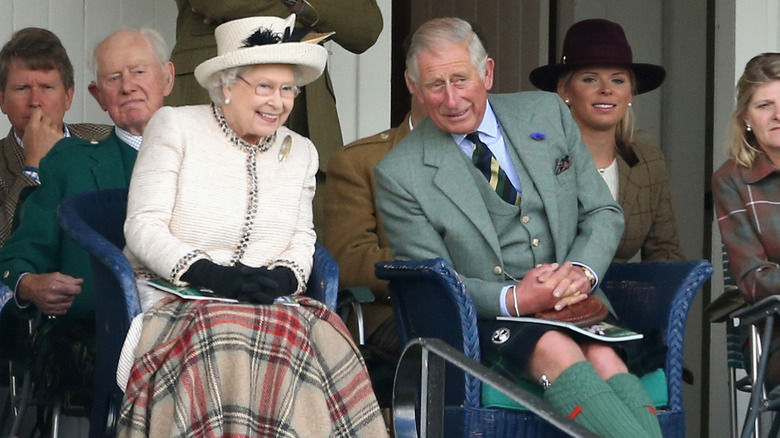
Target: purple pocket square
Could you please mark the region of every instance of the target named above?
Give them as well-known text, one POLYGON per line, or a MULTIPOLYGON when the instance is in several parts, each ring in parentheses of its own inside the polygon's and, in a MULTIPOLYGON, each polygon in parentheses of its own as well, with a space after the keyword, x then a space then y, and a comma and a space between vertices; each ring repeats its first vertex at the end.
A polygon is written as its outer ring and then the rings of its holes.
POLYGON ((555 165, 555 175, 559 175, 570 168, 571 164, 571 159, 569 155, 565 155, 557 159, 555 165))

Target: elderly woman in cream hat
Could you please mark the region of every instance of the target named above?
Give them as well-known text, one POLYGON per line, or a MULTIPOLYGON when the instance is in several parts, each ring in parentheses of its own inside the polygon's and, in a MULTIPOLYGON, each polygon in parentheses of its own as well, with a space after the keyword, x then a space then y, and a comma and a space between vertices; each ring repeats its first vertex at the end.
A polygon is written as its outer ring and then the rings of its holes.
MULTIPOLYGON (((318 159, 313 142, 284 127, 300 87, 316 79, 324 69, 328 52, 316 43, 295 41, 294 18, 252 17, 228 22, 215 29, 219 55, 198 65, 194 76, 208 91, 214 104, 160 109, 147 126, 131 181, 125 231, 128 256, 136 269, 144 314, 140 340, 135 348, 120 421, 120 436, 307 436, 386 436, 385 428, 363 364, 342 323, 321 304, 299 296, 297 305, 273 304, 278 297, 302 293, 312 267, 315 238, 312 223, 312 203, 318 159), (185 300, 156 293, 145 280, 151 276, 176 285, 208 289, 239 303, 185 300)), ((129 335, 124 354, 134 350, 129 335)))

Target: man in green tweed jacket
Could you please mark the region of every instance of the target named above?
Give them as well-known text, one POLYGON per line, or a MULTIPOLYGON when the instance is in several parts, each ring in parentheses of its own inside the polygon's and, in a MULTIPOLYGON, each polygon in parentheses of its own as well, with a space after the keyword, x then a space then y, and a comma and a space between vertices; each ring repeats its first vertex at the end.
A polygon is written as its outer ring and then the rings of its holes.
POLYGON ((0 248, 11 233, 13 220, 20 194, 26 187, 36 187, 39 183, 39 165, 41 158, 47 154, 58 140, 70 136, 92 140, 104 139, 110 131, 110 126, 90 124, 65 124, 63 120, 64 114, 70 107, 74 93, 74 72, 66 51, 58 37, 48 30, 30 27, 17 31, 0 51, 0 108, 7 115, 12 127, 7 136, 0 141, 0 248))

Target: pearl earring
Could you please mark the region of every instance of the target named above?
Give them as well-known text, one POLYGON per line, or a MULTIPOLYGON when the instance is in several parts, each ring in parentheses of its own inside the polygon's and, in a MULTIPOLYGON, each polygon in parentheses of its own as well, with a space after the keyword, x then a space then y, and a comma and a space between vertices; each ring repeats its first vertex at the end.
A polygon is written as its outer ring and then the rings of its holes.
POLYGON ((226 99, 225 97, 224 104, 226 105, 230 104, 231 100, 228 96, 226 99))
POLYGON ((627 106, 630 107, 632 107, 632 102, 628 102, 627 106))
POLYGON ((568 98, 564 100, 564 101, 566 105, 570 105, 570 101, 568 98))
POLYGON ((752 127, 749 125, 747 125, 746 130, 748 132, 752 132, 752 127))

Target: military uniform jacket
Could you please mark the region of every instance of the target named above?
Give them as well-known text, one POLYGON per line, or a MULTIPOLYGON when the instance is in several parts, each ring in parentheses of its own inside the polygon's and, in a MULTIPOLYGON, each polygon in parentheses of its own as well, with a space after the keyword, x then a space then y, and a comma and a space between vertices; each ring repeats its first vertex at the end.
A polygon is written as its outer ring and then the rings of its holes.
POLYGON ((376 279, 374 267, 377 262, 392 260, 392 254, 381 220, 376 213, 376 180, 373 169, 387 153, 409 133, 409 115, 399 126, 370 137, 358 140, 346 146, 334 155, 328 169, 325 187, 324 244, 333 255, 340 267, 340 287, 347 288, 357 286, 368 286, 379 299, 387 298, 388 294, 387 281, 376 279))
MULTIPOLYGON (((204 24, 204 17, 214 17, 225 21, 253 16, 268 16, 287 17, 292 12, 279 0, 231 0, 216 2, 209 0, 176 0, 179 12, 177 17, 176 40, 171 59, 175 65, 176 77, 173 90, 165 104, 174 106, 210 103, 207 92, 196 81, 193 74, 195 67, 207 59, 214 57, 217 52, 214 31, 218 24, 204 24)), ((379 36, 383 26, 381 13, 375 0, 337 0, 319 1, 309 0, 304 10, 297 18, 298 24, 311 27, 320 32, 334 31, 333 40, 350 52, 359 54, 371 47, 379 36)), ((304 87, 287 122, 287 126, 294 131, 311 139, 318 149, 321 170, 326 170, 330 155, 342 147, 343 143, 333 88, 327 70, 320 78, 304 87)))

